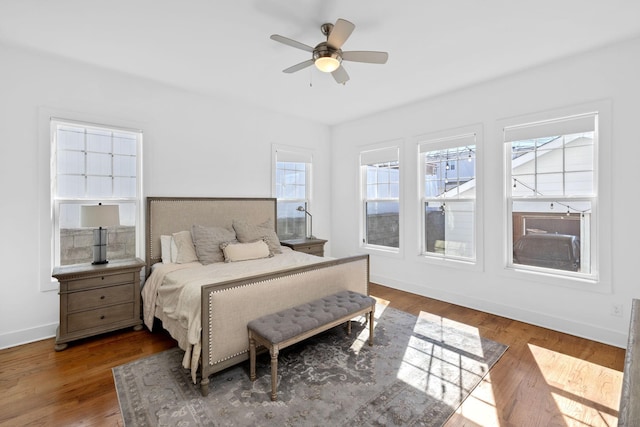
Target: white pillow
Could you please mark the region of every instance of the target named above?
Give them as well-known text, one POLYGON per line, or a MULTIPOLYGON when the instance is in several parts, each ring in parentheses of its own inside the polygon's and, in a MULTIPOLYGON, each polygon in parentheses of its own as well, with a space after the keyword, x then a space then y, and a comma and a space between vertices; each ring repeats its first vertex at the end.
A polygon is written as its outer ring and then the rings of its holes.
POLYGON ((264 240, 260 240, 250 243, 245 243, 225 242, 220 245, 226 262, 232 262, 256 259, 265 258, 273 256, 269 249, 269 247, 264 240))
POLYGON ((162 263, 175 263, 177 258, 178 251, 176 243, 174 238, 170 235, 161 235, 161 255, 162 263))

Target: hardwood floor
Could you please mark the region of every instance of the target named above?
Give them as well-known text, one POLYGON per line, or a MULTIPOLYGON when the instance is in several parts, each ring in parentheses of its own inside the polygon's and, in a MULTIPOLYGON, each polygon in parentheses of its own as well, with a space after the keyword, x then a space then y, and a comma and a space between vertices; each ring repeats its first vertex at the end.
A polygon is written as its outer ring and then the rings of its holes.
MULTIPOLYGON (((479 335, 511 346, 505 354, 449 421, 446 426, 616 426, 625 350, 523 323, 373 284, 370 291, 380 302, 416 315, 423 313, 448 324, 458 324, 477 329, 479 335)), ((53 351, 53 338, 0 351, 0 426, 123 426, 110 368, 174 347, 174 341, 164 333, 127 330, 73 343, 64 352, 53 351)))

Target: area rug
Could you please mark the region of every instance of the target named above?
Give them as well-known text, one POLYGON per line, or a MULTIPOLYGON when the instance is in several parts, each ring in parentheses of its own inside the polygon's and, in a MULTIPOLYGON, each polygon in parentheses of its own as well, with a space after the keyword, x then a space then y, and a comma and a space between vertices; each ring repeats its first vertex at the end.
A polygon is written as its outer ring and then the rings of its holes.
POLYGON ((201 395, 199 386, 192 383, 189 372, 181 367, 183 352, 176 348, 114 368, 113 373, 125 426, 392 426, 397 425, 442 426, 503 354, 507 346, 480 337, 474 328, 424 313, 417 317, 395 309, 377 304, 374 347, 367 344, 368 332, 363 319, 352 321, 352 333, 348 336, 344 327, 340 326, 280 351, 278 381, 278 401, 271 402, 270 361, 268 353, 257 356, 257 381, 250 382, 248 361, 211 376, 210 393, 206 398, 201 395))

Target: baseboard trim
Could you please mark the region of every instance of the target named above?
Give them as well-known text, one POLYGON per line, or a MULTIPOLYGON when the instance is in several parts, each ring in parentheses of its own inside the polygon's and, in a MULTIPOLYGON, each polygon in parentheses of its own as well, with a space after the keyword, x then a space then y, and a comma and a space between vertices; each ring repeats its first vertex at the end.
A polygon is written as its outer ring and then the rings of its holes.
POLYGON ((597 325, 583 323, 564 318, 549 315, 544 313, 516 308, 491 301, 448 292, 426 286, 419 286, 415 284, 399 281, 395 279, 378 275, 370 275, 371 282, 395 288, 404 291, 458 305, 495 315, 554 330, 560 332, 595 341, 621 348, 627 348, 627 335, 614 330, 603 328, 597 325))
POLYGON ((0 349, 5 349, 57 336, 56 335, 56 330, 58 326, 58 322, 53 324, 43 325, 32 328, 20 330, 21 331, 14 331, 4 334, 0 334, 0 349))

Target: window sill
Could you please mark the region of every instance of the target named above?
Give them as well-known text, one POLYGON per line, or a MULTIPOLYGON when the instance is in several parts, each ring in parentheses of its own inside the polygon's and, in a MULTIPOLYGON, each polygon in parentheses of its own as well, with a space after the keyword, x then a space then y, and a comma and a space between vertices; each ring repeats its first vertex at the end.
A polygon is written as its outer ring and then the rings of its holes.
POLYGON ((552 272, 508 266, 502 270, 502 275, 514 279, 536 282, 545 285, 562 287, 598 293, 607 294, 612 292, 611 285, 603 283, 598 277, 586 276, 555 274, 552 272))
POLYGON ((482 265, 477 258, 473 260, 468 259, 445 257, 428 255, 421 253, 416 258, 417 262, 449 268, 454 268, 459 270, 478 271, 482 271, 482 265))

